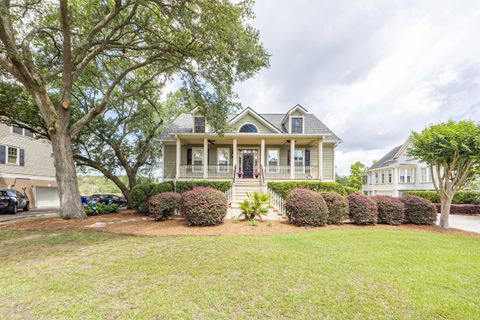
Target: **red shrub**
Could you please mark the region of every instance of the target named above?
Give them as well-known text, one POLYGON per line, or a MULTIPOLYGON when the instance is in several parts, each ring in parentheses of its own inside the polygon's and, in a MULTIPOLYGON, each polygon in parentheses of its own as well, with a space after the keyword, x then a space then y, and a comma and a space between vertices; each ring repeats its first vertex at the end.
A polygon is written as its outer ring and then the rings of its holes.
MULTIPOLYGON (((450 214, 460 214, 469 215, 480 214, 480 205, 470 204, 452 204, 450 210, 450 214)), ((441 211, 441 204, 435 204, 437 212, 440 213, 441 211)))
POLYGON ((155 220, 165 220, 174 214, 175 210, 179 208, 181 200, 181 195, 177 193, 173 192, 165 192, 163 193, 159 193, 155 195, 150 197, 148 201, 148 206, 149 214, 153 216, 155 220))
POLYGON ((435 224, 437 217, 435 208, 431 201, 416 196, 410 195, 404 195, 399 199, 404 203, 405 207, 405 218, 406 222, 414 224, 427 225, 431 225, 435 224))
POLYGON ((378 215, 377 222, 382 224, 399 225, 404 221, 405 217, 405 207, 401 200, 397 198, 389 196, 381 195, 372 197, 376 203, 378 211, 378 215))
POLYGON ((322 192, 321 194, 326 203, 329 213, 328 212, 327 224, 341 224, 348 216, 348 203, 345 197, 335 192, 322 192))
POLYGON ((372 199, 367 196, 363 195, 359 193, 354 193, 348 196, 349 208, 349 215, 350 219, 353 223, 358 225, 375 224, 377 220, 377 208, 376 204, 372 199))
POLYGON ((328 208, 322 196, 317 192, 306 189, 297 188, 292 190, 286 199, 286 209, 288 218, 291 223, 300 226, 308 225, 309 226, 322 226, 326 224, 328 215, 328 208))
POLYGON ((227 200, 224 193, 215 189, 206 187, 196 187, 191 190, 187 191, 182 194, 181 211, 186 220, 188 225, 193 226, 205 226, 216 225, 222 223, 227 211, 227 200))

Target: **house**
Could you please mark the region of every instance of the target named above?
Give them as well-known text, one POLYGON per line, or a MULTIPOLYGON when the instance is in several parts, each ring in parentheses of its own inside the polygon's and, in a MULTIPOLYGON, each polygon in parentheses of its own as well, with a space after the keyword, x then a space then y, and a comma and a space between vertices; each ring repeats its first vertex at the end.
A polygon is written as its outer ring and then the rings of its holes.
POLYGON ((405 143, 394 148, 378 161, 373 164, 368 170, 365 176, 363 177, 362 188, 363 193, 367 195, 389 195, 398 197, 402 195, 405 190, 435 190, 429 166, 419 161, 408 156, 407 151, 410 145, 410 138, 405 143))
POLYGON ((59 207, 59 202, 53 160, 52 147, 48 141, 37 139, 31 131, 15 126, 8 126, 0 123, 0 188, 10 188, 22 192, 28 196, 30 203, 30 207, 59 207))
POLYGON ((258 113, 249 107, 236 114, 229 115, 228 120, 229 129, 224 135, 220 136, 213 132, 201 110, 197 108, 191 112, 180 115, 160 136, 163 153, 163 176, 165 180, 208 180, 212 179, 233 180, 235 175, 237 180, 262 179, 265 181, 278 180, 335 181, 335 148, 342 141, 314 115, 300 105, 296 105, 285 113, 258 113))

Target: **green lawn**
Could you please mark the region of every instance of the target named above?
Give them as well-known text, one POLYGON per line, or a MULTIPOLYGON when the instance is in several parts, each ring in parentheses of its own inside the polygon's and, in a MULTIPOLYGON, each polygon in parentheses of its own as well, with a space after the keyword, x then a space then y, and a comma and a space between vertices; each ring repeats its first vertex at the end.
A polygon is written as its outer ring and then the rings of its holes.
POLYGON ((121 319, 144 318, 246 319, 259 318, 271 319, 288 318, 363 319, 367 318, 410 319, 480 319, 480 237, 472 237, 431 233, 345 228, 306 233, 264 237, 144 237, 122 236, 91 232, 0 232, 0 314, 7 318, 121 319))

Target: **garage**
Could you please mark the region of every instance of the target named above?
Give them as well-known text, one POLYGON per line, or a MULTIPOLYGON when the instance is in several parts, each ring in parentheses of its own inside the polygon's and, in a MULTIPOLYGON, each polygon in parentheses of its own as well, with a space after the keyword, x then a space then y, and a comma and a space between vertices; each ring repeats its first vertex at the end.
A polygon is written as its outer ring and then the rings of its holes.
POLYGON ((59 207, 60 204, 59 199, 58 192, 57 188, 53 187, 36 187, 36 208, 40 208, 59 207))

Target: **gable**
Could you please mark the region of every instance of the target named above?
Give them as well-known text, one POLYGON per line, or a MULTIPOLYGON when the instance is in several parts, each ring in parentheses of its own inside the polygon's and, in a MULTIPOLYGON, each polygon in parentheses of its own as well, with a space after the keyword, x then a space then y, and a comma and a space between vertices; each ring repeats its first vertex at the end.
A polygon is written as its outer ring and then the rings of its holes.
POLYGON ((241 127, 245 124, 252 124, 256 126, 258 130, 258 133, 277 133, 276 131, 270 128, 262 122, 248 113, 247 113, 240 118, 236 120, 233 126, 232 132, 238 132, 241 127))

